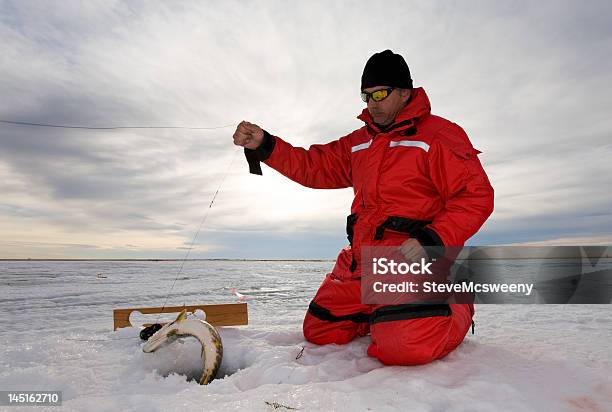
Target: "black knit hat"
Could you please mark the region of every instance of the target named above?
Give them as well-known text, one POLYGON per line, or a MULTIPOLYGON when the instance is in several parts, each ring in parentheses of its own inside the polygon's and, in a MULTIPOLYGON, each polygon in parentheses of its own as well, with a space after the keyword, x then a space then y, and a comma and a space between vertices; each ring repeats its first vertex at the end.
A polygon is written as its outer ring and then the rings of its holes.
POLYGON ((367 62, 364 69, 361 81, 361 90, 371 87, 378 86, 385 86, 412 89, 413 85, 409 68, 407 64, 402 56, 394 53, 390 50, 386 50, 372 55, 367 62))

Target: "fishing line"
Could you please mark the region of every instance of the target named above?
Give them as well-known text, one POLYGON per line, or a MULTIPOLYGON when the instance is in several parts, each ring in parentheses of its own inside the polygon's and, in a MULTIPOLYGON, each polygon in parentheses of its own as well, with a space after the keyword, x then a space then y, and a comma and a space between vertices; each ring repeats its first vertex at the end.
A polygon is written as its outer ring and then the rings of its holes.
POLYGON ((211 130, 225 128, 235 126, 235 124, 230 124, 221 126, 207 127, 198 127, 176 126, 114 126, 98 127, 86 126, 64 125, 40 123, 26 122, 0 119, 0 123, 9 124, 19 126, 30 126, 37 127, 58 128, 70 129, 93 130, 111 130, 134 129, 176 129, 199 130, 211 130))
POLYGON ((195 234, 184 258, 181 263, 179 270, 165 299, 164 303, 160 312, 158 315, 156 322, 159 321, 159 317, 163 314, 164 307, 165 308, 170 295, 172 292, 179 276, 182 272, 185 263, 202 228, 209 215, 211 209, 219 192, 225 181, 232 167, 236 157, 240 150, 235 150, 230 163, 225 172, 220 183, 217 188, 207 209, 206 213, 202 219, 198 228, 195 234))

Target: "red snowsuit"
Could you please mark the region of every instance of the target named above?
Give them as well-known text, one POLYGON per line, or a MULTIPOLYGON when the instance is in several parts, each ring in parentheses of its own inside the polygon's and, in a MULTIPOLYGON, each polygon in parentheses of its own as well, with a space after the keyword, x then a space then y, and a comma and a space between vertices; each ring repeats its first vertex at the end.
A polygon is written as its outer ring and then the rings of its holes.
POLYGON ((426 363, 446 355, 461 343, 472 323, 473 304, 376 306, 361 304, 360 282, 361 270, 360 248, 364 245, 399 245, 409 237, 414 237, 424 245, 460 246, 478 230, 493 211, 493 190, 472 146, 466 134, 458 125, 430 113, 430 103, 424 90, 416 87, 409 102, 397 116, 393 124, 380 131, 366 108, 358 118, 366 122, 363 127, 331 143, 311 146, 308 150, 296 147, 265 132, 264 143, 256 150, 245 149, 252 173, 262 174, 258 162, 262 161, 287 177, 305 186, 315 188, 353 188, 355 195, 346 227, 351 245, 341 251, 332 272, 327 275, 314 298, 304 319, 303 329, 306 340, 319 344, 347 343, 357 336, 371 334, 372 342, 367 353, 386 364, 409 365, 426 363), (396 231, 397 225, 387 225, 392 220, 402 223, 409 231, 396 231))

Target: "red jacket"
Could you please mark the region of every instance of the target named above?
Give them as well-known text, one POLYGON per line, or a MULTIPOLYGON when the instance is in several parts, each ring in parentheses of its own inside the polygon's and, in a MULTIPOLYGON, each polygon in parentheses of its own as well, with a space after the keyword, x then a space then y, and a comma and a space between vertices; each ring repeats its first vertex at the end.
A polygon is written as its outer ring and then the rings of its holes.
POLYGON ((358 117, 366 123, 363 127, 333 142, 313 145, 308 150, 294 147, 280 138, 267 135, 261 147, 247 154, 254 173, 258 166, 253 164, 253 160, 262 160, 269 166, 291 179, 307 187, 328 189, 352 187, 355 195, 350 211, 358 217, 354 226, 353 251, 359 262, 359 247, 364 244, 372 244, 377 227, 391 215, 428 222, 416 237, 423 243, 431 245, 460 246, 481 227, 493 210, 494 192, 477 156, 480 152, 473 148, 465 132, 456 124, 430 113, 430 104, 424 89, 416 88, 407 106, 398 114, 393 124, 381 131, 373 121, 366 108, 358 117))

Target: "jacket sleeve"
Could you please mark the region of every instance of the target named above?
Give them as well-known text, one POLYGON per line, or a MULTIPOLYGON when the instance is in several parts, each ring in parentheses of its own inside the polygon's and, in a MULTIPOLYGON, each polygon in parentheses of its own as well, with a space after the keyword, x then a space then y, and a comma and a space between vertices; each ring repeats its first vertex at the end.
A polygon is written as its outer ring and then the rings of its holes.
POLYGON ((430 244, 441 244, 445 246, 463 246, 466 240, 473 236, 484 223, 493 211, 494 203, 494 191, 482 166, 477 156, 480 152, 473 148, 465 132, 457 124, 453 124, 439 132, 428 153, 430 176, 445 206, 443 211, 434 218, 431 224, 425 227, 422 237, 429 238, 430 244))
POLYGON ((244 149, 249 164, 251 173, 262 174, 258 161, 262 161, 269 166, 290 179, 306 187, 322 189, 344 188, 352 186, 351 171, 350 144, 347 136, 326 144, 319 144, 313 145, 308 149, 293 146, 283 140, 264 131, 264 140, 259 148, 255 150, 244 149))

